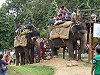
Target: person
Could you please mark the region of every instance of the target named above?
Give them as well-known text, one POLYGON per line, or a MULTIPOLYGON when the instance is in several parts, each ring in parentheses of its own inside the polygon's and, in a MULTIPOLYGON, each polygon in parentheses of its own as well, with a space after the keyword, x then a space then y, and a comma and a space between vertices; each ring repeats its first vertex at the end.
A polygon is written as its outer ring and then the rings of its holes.
POLYGON ((92 12, 91 17, 94 22, 96 22, 97 16, 95 13, 93 13, 92 12))
POLYGON ((81 18, 80 14, 80 10, 77 6, 77 8, 74 9, 76 10, 74 10, 76 14, 76 19, 80 19, 81 18))
POLYGON ((76 12, 73 11, 71 15, 71 20, 76 20, 76 12))
POLYGON ((16 30, 21 28, 21 24, 20 20, 17 26, 16 25, 16 30))
POLYGON ((13 62, 15 65, 16 61, 16 54, 14 52, 13 57, 13 62))
POLYGON ((33 30, 32 27, 33 29, 32 20, 31 18, 30 18, 27 24, 27 29, 32 30, 33 30))
POLYGON ((93 59, 93 63, 91 71, 91 75, 96 75, 100 75, 100 45, 99 45, 95 48, 96 50, 97 55, 95 55, 93 59), (94 73, 95 74, 93 74, 93 73, 94 73))
POLYGON ((6 73, 8 69, 6 65, 8 65, 8 63, 6 61, 2 60, 3 56, 4 55, 0 54, 0 68, 1 66, 0 71, 0 75, 6 75, 6 73), (3 65, 5 65, 6 66, 5 71, 2 66, 3 65))
POLYGON ((12 59, 10 55, 10 51, 9 51, 5 54, 7 55, 4 55, 3 59, 10 65, 12 61, 12 59))
POLYGON ((6 53, 6 49, 4 49, 4 56, 6 53))
POLYGON ((18 25, 17 25, 15 30, 14 37, 19 36, 20 35, 21 27, 22 29, 21 22, 19 21, 18 25))
POLYGON ((59 11, 58 14, 64 14, 68 12, 68 9, 63 6, 61 6, 59 11))

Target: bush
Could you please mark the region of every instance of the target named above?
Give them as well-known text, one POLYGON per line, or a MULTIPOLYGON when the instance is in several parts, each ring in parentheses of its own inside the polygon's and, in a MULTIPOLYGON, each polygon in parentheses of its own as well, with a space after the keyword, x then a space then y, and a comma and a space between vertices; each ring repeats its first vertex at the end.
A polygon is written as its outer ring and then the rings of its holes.
POLYGON ((43 38, 47 36, 47 33, 43 31, 40 32, 40 37, 43 38))

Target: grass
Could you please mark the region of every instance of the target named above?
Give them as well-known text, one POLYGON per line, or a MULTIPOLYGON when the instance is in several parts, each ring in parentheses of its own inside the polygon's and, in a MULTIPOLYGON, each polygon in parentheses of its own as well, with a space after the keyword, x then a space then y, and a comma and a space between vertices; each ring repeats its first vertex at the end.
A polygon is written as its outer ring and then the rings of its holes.
POLYGON ((22 66, 8 66, 8 68, 7 75, 53 75, 54 73, 54 69, 48 66, 37 66, 29 65, 26 65, 22 66))

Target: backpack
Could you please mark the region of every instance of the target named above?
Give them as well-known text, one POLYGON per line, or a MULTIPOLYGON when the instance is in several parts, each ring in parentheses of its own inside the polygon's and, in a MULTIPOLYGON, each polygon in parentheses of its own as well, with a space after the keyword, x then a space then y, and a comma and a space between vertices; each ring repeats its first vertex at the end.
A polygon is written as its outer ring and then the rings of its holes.
POLYGON ((2 68, 1 66, 2 71, 6 71, 7 69, 7 65, 2 64, 2 68))
POLYGON ((2 62, 1 69, 4 73, 5 70, 6 72, 8 68, 7 69, 7 65, 4 65, 2 62))

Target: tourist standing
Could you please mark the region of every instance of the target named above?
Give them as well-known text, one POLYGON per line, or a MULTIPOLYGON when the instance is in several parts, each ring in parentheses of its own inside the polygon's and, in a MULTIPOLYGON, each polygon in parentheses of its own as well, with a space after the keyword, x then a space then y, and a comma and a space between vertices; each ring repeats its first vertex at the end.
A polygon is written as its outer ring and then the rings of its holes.
POLYGON ((6 65, 8 65, 8 63, 6 61, 2 60, 3 56, 4 55, 0 54, 0 75, 6 75, 6 73, 8 69, 6 65))
POLYGON ((93 59, 93 63, 91 71, 91 75, 96 75, 100 75, 100 46, 99 44, 96 48, 96 51, 97 55, 95 55, 93 59), (94 73, 95 74, 93 74, 93 73, 94 73))

